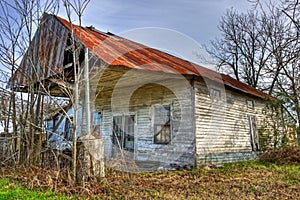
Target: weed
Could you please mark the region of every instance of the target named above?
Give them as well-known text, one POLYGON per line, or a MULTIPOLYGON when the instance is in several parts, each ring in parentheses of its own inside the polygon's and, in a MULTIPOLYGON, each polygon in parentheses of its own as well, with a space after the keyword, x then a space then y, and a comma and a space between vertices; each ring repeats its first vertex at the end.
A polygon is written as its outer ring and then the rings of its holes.
POLYGON ((91 180, 85 184, 84 188, 79 185, 69 185, 64 179, 63 173, 56 179, 51 179, 53 172, 42 169, 36 167, 31 169, 23 167, 16 168, 12 171, 10 170, 2 169, 3 177, 0 182, 0 195, 2 199, 18 199, 22 198, 33 199, 64 199, 68 198, 115 199, 216 199, 220 198, 227 199, 272 199, 275 193, 277 199, 300 199, 300 165, 288 163, 273 163, 269 161, 252 161, 226 164, 221 168, 210 168, 210 170, 206 170, 202 168, 189 170, 174 171, 164 171, 133 173, 128 176, 128 174, 110 169, 106 177, 100 180, 91 180), (45 178, 52 180, 47 182, 45 178), (55 183, 56 187, 52 187, 55 183))

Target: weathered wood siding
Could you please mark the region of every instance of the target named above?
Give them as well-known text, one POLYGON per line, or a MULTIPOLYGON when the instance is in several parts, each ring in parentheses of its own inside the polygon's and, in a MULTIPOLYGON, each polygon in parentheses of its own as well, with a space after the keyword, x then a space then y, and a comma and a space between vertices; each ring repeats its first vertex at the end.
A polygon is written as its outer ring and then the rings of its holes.
POLYGON ((156 72, 139 71, 137 70, 131 75, 124 71, 112 78, 109 71, 105 72, 101 77, 109 77, 110 84, 107 83, 104 78, 98 82, 98 87, 103 89, 97 96, 95 103, 95 110, 102 111, 102 121, 101 136, 104 141, 104 149, 107 161, 113 158, 112 130, 113 124, 113 116, 128 115, 135 115, 134 151, 132 156, 135 160, 144 161, 155 161, 165 166, 174 163, 182 165, 194 165, 195 145, 195 139, 192 106, 192 88, 189 81, 180 75, 168 75, 156 72), (168 144, 154 144, 153 116, 153 106, 157 105, 166 106, 171 106, 171 142, 168 144), (109 84, 111 88, 105 89, 109 84), (122 79, 126 80, 122 83, 122 79))
POLYGON ((145 161, 155 161, 160 162, 164 165, 172 163, 192 165, 197 161, 197 164, 227 162, 231 162, 248 159, 252 159, 256 156, 256 152, 252 151, 250 133, 249 116, 254 116, 256 119, 257 128, 260 128, 264 119, 263 111, 265 107, 264 101, 242 93, 208 81, 197 77, 188 76, 188 79, 179 74, 168 75, 161 73, 136 70, 127 70, 124 68, 114 68, 108 67, 101 75, 97 84, 97 90, 95 104, 95 111, 102 111, 102 118, 101 135, 104 141, 104 149, 107 161, 114 157, 113 149, 117 147, 112 144, 113 116, 131 115, 135 115, 134 140, 134 151, 130 156, 136 160, 145 161), (172 121, 171 125, 172 133, 172 138, 170 144, 154 144, 153 116, 153 106, 156 105, 166 106, 171 105, 171 113, 172 121), (209 93, 212 87, 220 92, 220 97, 214 97, 209 93), (254 107, 247 106, 247 100, 253 100, 254 107))
POLYGON ((217 85, 208 81, 198 80, 194 82, 195 94, 195 121, 196 143, 197 164, 228 162, 232 162, 241 160, 250 159, 256 156, 255 152, 252 152, 249 121, 247 116, 255 116, 257 120, 257 127, 260 127, 264 118, 263 114, 263 110, 265 107, 265 103, 261 100, 227 89, 222 85, 217 85), (219 91, 220 91, 220 97, 213 97, 210 93, 211 87, 219 91), (255 103, 253 108, 247 106, 246 101, 251 100, 255 103))

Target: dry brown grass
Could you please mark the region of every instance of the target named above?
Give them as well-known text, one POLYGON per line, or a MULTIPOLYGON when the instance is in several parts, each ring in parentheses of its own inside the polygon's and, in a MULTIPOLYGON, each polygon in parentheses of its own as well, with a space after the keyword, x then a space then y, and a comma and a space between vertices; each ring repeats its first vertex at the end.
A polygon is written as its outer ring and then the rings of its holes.
POLYGON ((176 171, 162 171, 130 174, 109 169, 106 170, 107 177, 100 180, 93 179, 83 185, 73 184, 72 183, 67 172, 60 172, 52 170, 47 170, 37 167, 17 167, 13 169, 1 168, 1 177, 6 177, 12 180, 16 180, 26 188, 42 190, 42 191, 50 189, 56 192, 79 198, 112 199, 300 199, 300 164, 295 164, 281 165, 268 162, 254 161, 256 162, 249 162, 225 165, 222 169, 199 169, 176 171))
POLYGON ((260 157, 261 160, 272 162, 284 164, 282 163, 300 163, 300 148, 295 146, 291 146, 289 147, 281 148, 268 151, 262 154, 260 157))

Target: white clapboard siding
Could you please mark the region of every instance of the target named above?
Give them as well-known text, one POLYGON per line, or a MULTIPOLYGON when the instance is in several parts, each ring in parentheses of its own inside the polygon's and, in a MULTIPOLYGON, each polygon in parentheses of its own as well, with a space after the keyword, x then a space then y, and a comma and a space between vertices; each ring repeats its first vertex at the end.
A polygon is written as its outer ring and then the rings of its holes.
POLYGON ((101 135, 104 141, 104 147, 106 159, 111 159, 113 155, 112 144, 111 138, 112 134, 113 115, 125 115, 129 113, 135 115, 134 159, 144 161, 156 161, 166 165, 172 163, 176 163, 184 165, 194 165, 195 137, 194 130, 192 106, 192 88, 189 81, 180 75, 160 75, 163 73, 147 72, 142 72, 136 71, 134 77, 126 77, 129 71, 124 71, 123 75, 120 73, 113 78, 105 75, 104 79, 100 80, 97 87, 101 87, 105 89, 98 95, 95 102, 95 110, 101 110, 102 114, 102 126, 101 135), (154 144, 154 134, 152 126, 152 107, 156 105, 171 106, 171 114, 175 122, 171 125, 172 133, 172 138, 170 144, 154 144), (129 81, 124 83, 120 82, 120 78, 129 81), (179 128, 178 122, 181 122, 182 126, 179 128), (148 76, 155 80, 149 80, 148 76), (107 81, 111 82, 108 85, 107 81), (129 99, 126 97, 130 95, 129 99), (134 81, 129 79, 135 79, 134 81))
POLYGON ((175 163, 185 165, 194 165, 196 160, 199 165, 210 162, 231 162, 253 158, 256 154, 252 150, 250 138, 248 115, 255 116, 257 121, 258 128, 260 127, 264 118, 263 111, 265 104, 263 100, 250 96, 238 91, 230 90, 221 85, 215 85, 207 83, 198 77, 188 76, 184 77, 177 74, 166 74, 158 72, 151 72, 135 70, 129 70, 121 67, 112 69, 108 68, 106 71, 102 72, 99 81, 93 81, 98 91, 95 102, 95 110, 102 111, 102 118, 101 135, 104 141, 104 147, 106 159, 112 159, 113 155, 112 134, 113 116, 130 114, 135 116, 134 148, 133 157, 136 160, 147 161, 154 161, 166 164, 175 163), (171 112, 172 120, 171 125, 172 133, 171 142, 168 144, 154 144, 153 115, 153 105, 171 106, 171 112), (210 92, 210 87, 221 91, 221 95, 219 99, 211 99, 210 92), (251 100, 255 103, 253 108, 247 107, 246 100, 251 100))
POLYGON ((204 164, 207 162, 230 162, 252 158, 256 155, 252 151, 250 137, 248 115, 256 116, 258 128, 263 120, 263 110, 265 107, 264 101, 244 94, 239 92, 235 92, 224 88, 224 86, 212 85, 213 86, 207 85, 202 80, 194 81, 195 95, 195 121, 196 143, 196 152, 198 164, 204 164), (220 99, 212 99, 210 95, 210 87, 221 91, 221 95, 220 99), (248 107, 245 100, 251 100, 255 103, 253 108, 248 107))

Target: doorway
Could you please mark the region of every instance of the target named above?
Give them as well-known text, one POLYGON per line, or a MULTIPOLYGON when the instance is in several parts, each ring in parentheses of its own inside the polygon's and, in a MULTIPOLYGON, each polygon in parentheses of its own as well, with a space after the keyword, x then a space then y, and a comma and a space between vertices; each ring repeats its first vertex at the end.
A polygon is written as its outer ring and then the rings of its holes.
POLYGON ((259 139, 257 127, 257 121, 255 116, 253 116, 249 115, 248 117, 249 125, 250 135, 252 151, 258 151, 259 149, 259 139))
POLYGON ((113 144, 117 146, 120 149, 125 150, 130 152, 134 152, 134 129, 135 115, 122 115, 118 116, 113 116, 113 144))

